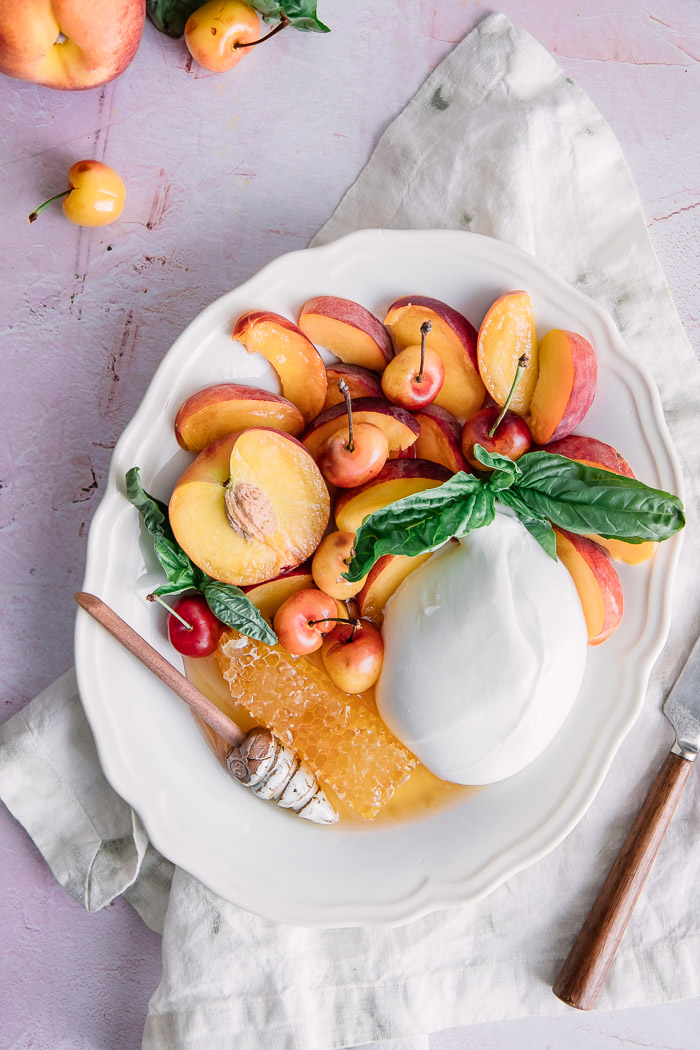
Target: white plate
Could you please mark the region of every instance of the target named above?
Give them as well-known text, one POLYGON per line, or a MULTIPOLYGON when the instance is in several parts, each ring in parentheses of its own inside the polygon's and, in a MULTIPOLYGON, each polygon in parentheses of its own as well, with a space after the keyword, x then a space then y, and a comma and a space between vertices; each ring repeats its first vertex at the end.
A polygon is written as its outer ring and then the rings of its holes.
MULTIPOLYGON (((650 670, 667 637, 672 579, 680 548, 680 535, 661 545, 651 563, 621 568, 626 608, 620 629, 604 645, 590 650, 583 687, 571 715, 545 754, 518 775, 475 794, 430 819, 385 830, 315 827, 256 799, 234 783, 212 755, 186 708, 85 614, 77 615, 76 664, 81 695, 107 779, 139 814, 155 847, 226 899, 278 921, 315 926, 392 924, 479 898, 553 848, 577 823, 594 797, 618 747, 641 708, 650 670)), ((398 295, 419 293, 441 299, 463 312, 477 326, 491 302, 506 290, 523 287, 531 293, 539 334, 555 326, 580 331, 597 348, 600 370, 598 395, 580 431, 615 445, 644 482, 682 495, 682 481, 654 385, 630 355, 608 314, 524 252, 490 238, 451 231, 362 231, 329 245, 285 255, 202 312, 176 341, 159 368, 140 407, 115 448, 105 492, 90 529, 84 589, 98 594, 170 660, 175 656, 162 631, 162 619, 143 598, 162 578, 133 508, 122 495, 125 470, 139 464, 146 487, 164 500, 190 457, 177 448, 172 423, 181 400, 207 384, 235 380, 278 389, 267 362, 230 341, 236 316, 247 309, 269 309, 295 319, 304 300, 317 294, 336 295, 359 301, 380 317, 398 295)))

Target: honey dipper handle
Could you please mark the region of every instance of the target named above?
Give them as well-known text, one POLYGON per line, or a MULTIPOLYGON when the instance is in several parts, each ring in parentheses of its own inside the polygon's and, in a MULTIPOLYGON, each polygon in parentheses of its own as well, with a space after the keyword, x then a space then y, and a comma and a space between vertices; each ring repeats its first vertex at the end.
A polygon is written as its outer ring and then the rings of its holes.
POLYGON ((138 634, 109 607, 97 597, 86 592, 79 592, 74 595, 75 601, 180 698, 205 722, 228 743, 237 748, 242 743, 246 735, 236 724, 205 696, 180 672, 143 638, 138 634))

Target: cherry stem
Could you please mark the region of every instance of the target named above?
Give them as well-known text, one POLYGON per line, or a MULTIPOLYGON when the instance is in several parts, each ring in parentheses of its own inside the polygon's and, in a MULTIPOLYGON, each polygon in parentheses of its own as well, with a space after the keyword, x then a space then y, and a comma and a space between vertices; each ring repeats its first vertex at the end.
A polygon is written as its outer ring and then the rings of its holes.
POLYGON ((354 453, 353 424, 350 389, 344 379, 338 381, 338 386, 345 400, 348 417, 348 423, 349 439, 345 449, 350 453, 354 453))
POLYGON ((44 210, 49 204, 69 194, 73 190, 70 188, 52 197, 43 203, 28 216, 28 221, 31 223, 36 220, 40 212, 44 210))
POLYGON ((154 593, 152 593, 146 596, 146 600, 150 602, 157 602, 162 606, 185 627, 189 631, 194 630, 193 625, 186 620, 170 606, 158 595, 154 593))
POLYGON ((355 629, 361 626, 361 622, 359 618, 354 618, 352 619, 340 617, 328 617, 322 619, 307 621, 308 626, 313 626, 321 623, 332 622, 345 623, 350 625, 355 629))
POLYGON ((233 43, 233 49, 248 48, 265 42, 290 25, 290 19, 282 12, 280 21, 269 33, 255 41, 250 43, 240 42, 233 43))
POLYGON ((493 425, 488 432, 488 438, 493 438, 509 407, 515 394, 518 385, 521 379, 525 369, 529 363, 529 358, 527 354, 522 354, 519 358, 514 378, 509 393, 500 413, 493 425))
POLYGON ((415 379, 415 383, 421 383, 423 379, 425 352, 425 347, 427 334, 432 330, 432 321, 426 320, 420 326, 421 337, 420 358, 420 366, 419 371, 415 379))

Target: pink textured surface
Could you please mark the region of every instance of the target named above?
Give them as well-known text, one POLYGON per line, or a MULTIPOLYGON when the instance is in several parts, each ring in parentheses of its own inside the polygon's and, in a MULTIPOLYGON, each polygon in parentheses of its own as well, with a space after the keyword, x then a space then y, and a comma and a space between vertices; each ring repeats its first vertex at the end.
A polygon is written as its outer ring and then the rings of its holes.
MULTIPOLYGON (((4 718, 19 708, 72 663, 73 592, 81 583, 87 530, 115 441, 137 405, 156 366, 177 334, 201 308, 277 255, 305 245, 358 174, 382 131, 456 41, 490 10, 481 1, 391 0, 334 6, 327 0, 320 13, 335 31, 327 37, 287 32, 228 75, 212 76, 191 65, 183 44, 158 35, 149 24, 134 64, 105 89, 65 94, 2 78, 0 84, 2 175, 0 189, 3 241, 0 314, 6 327, 0 367, 3 394, 0 517, 4 718), (30 227, 25 215, 41 201, 62 188, 71 162, 93 156, 117 168, 129 187, 123 219, 101 230, 80 230, 65 221, 57 204, 30 227)), ((700 9, 695 0, 560 0, 501 0, 500 9, 539 38, 596 102, 620 138, 637 183, 650 229, 682 317, 697 348, 700 339, 697 246, 700 229, 700 144, 696 106, 700 91, 700 9)), ((59 887, 20 827, 0 807, 0 1048, 28 1048, 125 1050, 138 1045, 148 998, 159 979, 160 943, 124 901, 89 917, 59 887)), ((493 1026, 491 1046, 542 1046, 549 1034, 561 1046, 588 1031, 597 1046, 635 1045, 657 1025, 665 1046, 691 1046, 686 1034, 700 1022, 700 1004, 686 1004, 681 1011, 663 1007, 581 1021, 581 1017, 493 1026)), ((476 1044, 467 1031, 435 1037, 431 1045, 449 1050, 476 1044)))

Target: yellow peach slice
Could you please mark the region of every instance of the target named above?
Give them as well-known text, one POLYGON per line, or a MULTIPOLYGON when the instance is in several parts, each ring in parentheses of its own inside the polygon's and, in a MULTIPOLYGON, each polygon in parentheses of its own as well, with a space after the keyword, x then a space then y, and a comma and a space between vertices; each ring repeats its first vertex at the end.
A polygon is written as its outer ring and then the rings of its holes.
POLYGON ((256 351, 266 358, 278 375, 281 384, 283 396, 299 408, 307 424, 322 411, 326 395, 326 371, 322 358, 311 341, 290 321, 280 315, 267 312, 253 311, 239 317, 231 337, 240 342, 251 353, 256 351))
POLYGON ((323 411, 338 404, 344 404, 344 396, 339 387, 339 381, 343 380, 347 384, 351 399, 356 399, 364 397, 383 398, 381 386, 378 375, 365 367, 341 363, 327 365, 327 393, 323 411))
POLYGON ((382 625, 384 609, 389 599, 406 577, 431 556, 430 552, 411 557, 402 555, 385 555, 380 557, 368 574, 366 581, 357 598, 361 616, 370 619, 378 627, 382 625))
POLYGON ((331 296, 318 296, 306 302, 302 308, 299 320, 299 328, 312 342, 329 350, 344 362, 381 372, 394 355, 390 337, 382 324, 365 308, 350 300, 331 296))
POLYGON ((540 445, 567 437, 581 422, 592 405, 596 393, 597 375, 597 362, 595 352, 590 343, 578 334, 562 330, 552 330, 546 334, 539 344, 539 372, 530 404, 529 425, 533 441, 540 445))
POLYGON ((510 406, 512 410, 521 415, 527 415, 538 375, 538 347, 531 300, 527 292, 518 290, 507 293, 495 301, 488 311, 479 330, 477 349, 479 370, 487 391, 498 405, 503 405, 509 394, 521 355, 527 354, 529 362, 523 373, 510 406))
POLYGON ((442 465, 454 473, 461 471, 470 471, 462 453, 461 442, 462 428, 451 414, 438 406, 431 404, 415 412, 415 417, 420 426, 420 432, 414 447, 416 456, 442 465))
POLYGON ((201 452, 176 483, 169 506, 170 522, 177 541, 192 560, 206 573, 217 580, 238 585, 249 585, 266 581, 305 561, 319 545, 329 519, 330 501, 324 480, 311 456, 295 438, 285 433, 264 428, 253 428, 241 434, 224 437, 201 452))
POLYGON ((599 645, 610 636, 620 623, 623 610, 623 593, 620 579, 607 556, 595 543, 584 537, 554 527, 557 555, 570 573, 576 586, 582 606, 588 634, 588 645, 599 645))
POLYGON ((285 398, 262 389, 231 383, 223 383, 208 387, 194 394, 183 403, 178 411, 175 422, 175 435, 180 447, 188 451, 199 452, 221 437, 255 427, 263 426, 284 431, 296 436, 304 429, 305 421, 299 409, 285 398))
POLYGON ((439 486, 451 476, 451 472, 438 464, 416 459, 412 460, 390 460, 375 478, 361 486, 341 492, 337 499, 335 509, 335 518, 338 531, 356 532, 366 517, 383 507, 415 493, 439 486))

